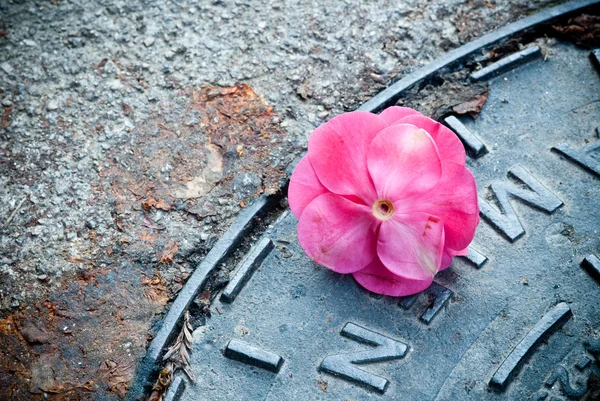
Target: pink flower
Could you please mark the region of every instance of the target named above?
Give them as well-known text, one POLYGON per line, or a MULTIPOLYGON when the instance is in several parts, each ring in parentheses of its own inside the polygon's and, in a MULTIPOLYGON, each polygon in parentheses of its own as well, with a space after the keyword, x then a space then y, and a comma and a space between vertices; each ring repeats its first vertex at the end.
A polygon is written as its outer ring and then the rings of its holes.
POLYGON ((288 196, 291 210, 298 219, 298 236, 300 244, 310 258, 319 264, 339 273, 352 273, 359 284, 373 292, 394 296, 410 295, 426 289, 437 272, 449 266, 454 255, 465 255, 480 219, 475 180, 465 165, 465 150, 455 134, 439 123, 409 108, 390 107, 378 115, 356 111, 338 116, 314 130, 309 140, 308 154, 300 161, 291 178, 288 196))

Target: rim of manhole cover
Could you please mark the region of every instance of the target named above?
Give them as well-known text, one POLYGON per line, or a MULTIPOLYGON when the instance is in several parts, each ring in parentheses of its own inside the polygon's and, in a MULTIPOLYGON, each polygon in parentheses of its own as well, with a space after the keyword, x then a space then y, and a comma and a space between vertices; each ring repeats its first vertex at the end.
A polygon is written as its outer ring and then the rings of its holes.
MULTIPOLYGON (((313 368, 321 392, 326 391, 328 378, 337 377, 360 386, 368 391, 383 394, 392 386, 397 391, 397 385, 385 378, 385 371, 376 367, 365 369, 361 365, 396 359, 418 359, 412 348, 418 348, 406 334, 366 326, 360 318, 337 322, 335 316, 323 317, 338 324, 332 327, 328 325, 329 332, 344 340, 339 347, 323 356, 313 368)), ((517 206, 515 211, 515 198, 553 217, 556 211, 571 207, 563 193, 555 193, 528 168, 526 161, 507 166, 508 180, 492 183, 490 195, 496 202, 480 198, 482 217, 488 223, 464 260, 480 270, 491 257, 496 262, 501 259, 493 250, 479 246, 479 242, 491 244, 490 236, 498 233, 521 250, 519 255, 525 255, 528 247, 518 240, 526 233, 521 217, 527 214, 517 206)), ((150 387, 156 379, 166 349, 180 332, 183 315, 207 282, 212 272, 231 255, 252 228, 256 219, 274 210, 280 199, 273 197, 262 197, 242 211, 234 223, 197 267, 172 304, 138 368, 126 399, 139 400, 147 397, 150 387)), ((377 112, 397 102, 408 90, 447 69, 479 54, 491 46, 520 33, 599 4, 600 0, 572 1, 510 24, 450 52, 423 68, 404 77, 361 106, 359 110, 377 112)), ((493 373, 489 373, 485 385, 492 391, 504 391, 521 372, 520 368, 531 353, 554 329, 564 326, 579 305, 569 305, 569 299, 548 299, 546 308, 537 310, 524 320, 522 330, 515 330, 510 341, 496 351, 493 373)), ((531 396, 535 400, 555 399, 557 384, 564 396, 574 400, 583 397, 582 387, 569 381, 569 374, 579 380, 587 374, 594 359, 599 363, 600 345, 592 340, 578 344, 571 342, 546 361, 551 372, 531 396)), ((414 330, 434 330, 448 334, 435 324, 435 318, 449 302, 463 302, 465 295, 437 282, 425 292, 427 299, 420 295, 403 298, 393 306, 415 316, 425 329, 414 326, 414 330)), ((278 375, 286 366, 286 358, 273 349, 244 339, 244 328, 243 324, 238 337, 216 346, 229 363, 235 362, 278 375)), ((293 241, 275 242, 264 235, 246 255, 232 274, 231 280, 220 296, 221 305, 236 305, 236 299, 264 259, 268 258, 276 246, 294 248, 293 241)), ((495 144, 486 142, 471 123, 449 115, 442 121, 461 138, 470 157, 469 162, 471 169, 477 169, 485 163, 486 157, 493 158, 495 144)), ((564 167, 577 165, 589 170, 591 176, 600 176, 600 167, 591 154, 600 146, 594 143, 584 146, 566 141, 548 144, 547 150, 566 159, 564 167)), ((519 65, 540 57, 541 48, 530 46, 471 74, 471 81, 488 80, 519 65)), ((468 336, 470 323, 484 339, 489 338, 511 314, 508 305, 502 316, 495 316, 483 326, 470 322, 465 329, 444 341, 461 342, 460 337, 468 336)), ((574 227, 567 224, 547 227, 532 223, 540 232, 560 246, 566 246, 559 240, 566 236, 573 244, 586 239, 577 238, 574 227)), ((593 278, 600 276, 600 264, 596 255, 591 253, 581 261, 572 261, 572 265, 582 264, 583 270, 593 278)), ((471 339, 473 346, 463 350, 474 366, 485 350, 480 339, 471 339)), ((177 375, 166 395, 166 399, 178 399, 185 391, 186 381, 177 375)), ((293 217, 285 213, 274 225, 275 234, 291 230, 295 223, 293 217)), ((300 283, 289 291, 293 299, 306 297, 311 288, 300 283)), ((465 388, 476 393, 479 385, 453 368, 452 375, 465 380, 465 388)), ((441 399, 458 399, 447 386, 440 389, 441 399)), ((379 301, 390 307, 392 301, 371 296, 369 302, 379 301)), ((332 286, 345 286, 329 276, 325 276, 332 286)), ((502 267, 494 265, 485 273, 487 277, 494 277, 490 272, 502 267)), ((571 266, 562 273, 570 279, 573 274, 571 266)), ((426 399, 434 399, 423 389, 421 395, 426 399)), ((519 285, 528 285, 528 277, 518 278, 524 281, 519 285)), ((453 282, 447 276, 456 273, 448 273, 441 281, 453 282)), ((287 329, 283 323, 278 330, 283 334, 287 329)), ((321 341, 308 335, 307 341, 321 341)), ((471 312, 477 319, 477 312, 474 308, 471 312)))

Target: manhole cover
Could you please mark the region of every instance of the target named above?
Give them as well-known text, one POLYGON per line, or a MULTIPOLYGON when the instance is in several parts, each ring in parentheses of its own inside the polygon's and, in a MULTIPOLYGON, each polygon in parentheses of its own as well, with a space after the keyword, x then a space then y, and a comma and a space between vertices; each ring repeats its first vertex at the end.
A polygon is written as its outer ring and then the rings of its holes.
POLYGON ((192 366, 198 382, 187 387, 180 400, 248 400, 367 399, 381 393, 394 400, 582 399, 600 360, 600 308, 599 261, 600 197, 597 127, 600 123, 600 80, 586 52, 560 43, 547 61, 538 59, 492 80, 487 105, 476 121, 451 119, 447 123, 461 130, 474 157, 467 161, 478 182, 483 222, 479 227, 469 258, 455 260, 452 267, 437 276, 435 285, 419 295, 402 299, 373 296, 358 287, 351 277, 335 274, 310 262, 297 243, 295 218, 287 213, 252 250, 212 308, 218 311, 194 335, 192 366))
MULTIPOLYGON (((600 78, 591 53, 560 42, 546 61, 537 56, 539 49, 528 49, 512 58, 525 64, 499 76, 489 78, 506 67, 501 63, 492 71, 482 71, 473 79, 491 79, 489 97, 478 119, 449 118, 445 121, 461 136, 470 156, 467 163, 478 182, 482 220, 468 257, 455 258, 452 267, 437 275, 435 284, 421 294, 403 298, 375 296, 360 288, 350 276, 336 274, 311 262, 298 245, 296 234, 297 220, 286 211, 245 256, 226 287, 211 305, 212 316, 194 332, 190 366, 198 381, 191 383, 178 375, 165 398, 181 400, 363 400, 368 399, 419 400, 591 400, 600 385, 600 293, 600 200, 600 78)), ((178 318, 188 304, 175 302, 166 322, 178 318)), ((162 348, 150 348, 148 358, 157 358, 162 348)), ((221 250, 206 258, 220 260, 221 250)))

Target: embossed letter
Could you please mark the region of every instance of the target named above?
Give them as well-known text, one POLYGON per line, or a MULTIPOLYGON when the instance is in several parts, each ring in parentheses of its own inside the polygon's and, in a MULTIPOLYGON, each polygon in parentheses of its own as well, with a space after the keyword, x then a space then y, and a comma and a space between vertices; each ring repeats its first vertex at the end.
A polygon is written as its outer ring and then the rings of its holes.
POLYGON ((600 164, 597 158, 591 157, 591 153, 600 149, 600 139, 595 142, 577 149, 573 148, 570 144, 563 143, 551 149, 561 154, 591 172, 600 177, 600 164))
POLYGON ((530 190, 520 188, 514 184, 506 182, 492 183, 491 188, 497 199, 500 212, 479 197, 480 212, 482 217, 497 230, 504 235, 512 242, 522 236, 525 232, 509 200, 510 197, 519 199, 534 207, 550 213, 554 211, 563 204, 558 198, 525 170, 518 165, 511 168, 508 173, 508 177, 512 177, 525 184, 530 190))
POLYGON ((356 341, 368 344, 377 347, 371 350, 361 351, 351 353, 332 355, 324 358, 320 365, 319 369, 323 371, 340 377, 344 379, 374 390, 380 393, 384 393, 389 383, 387 379, 357 368, 354 364, 364 364, 373 363, 401 358, 405 356, 408 349, 407 345, 401 342, 382 335, 352 323, 347 323, 340 333, 344 336, 356 341))

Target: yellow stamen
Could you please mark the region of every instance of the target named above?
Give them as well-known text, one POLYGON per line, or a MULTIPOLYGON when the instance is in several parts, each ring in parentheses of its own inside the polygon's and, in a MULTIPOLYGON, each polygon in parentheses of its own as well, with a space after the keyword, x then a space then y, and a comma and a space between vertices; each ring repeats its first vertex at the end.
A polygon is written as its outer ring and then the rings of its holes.
POLYGON ((375 217, 380 220, 384 221, 390 219, 394 214, 394 207, 391 201, 384 199, 380 199, 375 201, 372 208, 372 212, 375 217))

